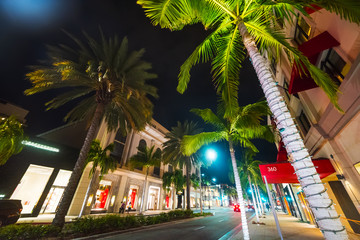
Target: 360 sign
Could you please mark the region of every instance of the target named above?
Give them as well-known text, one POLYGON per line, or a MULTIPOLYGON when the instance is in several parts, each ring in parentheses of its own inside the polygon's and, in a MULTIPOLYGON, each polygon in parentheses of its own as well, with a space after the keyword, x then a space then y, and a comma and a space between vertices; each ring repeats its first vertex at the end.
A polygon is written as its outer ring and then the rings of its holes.
POLYGON ((267 167, 269 173, 270 172, 276 172, 277 170, 277 168, 275 167, 267 167))

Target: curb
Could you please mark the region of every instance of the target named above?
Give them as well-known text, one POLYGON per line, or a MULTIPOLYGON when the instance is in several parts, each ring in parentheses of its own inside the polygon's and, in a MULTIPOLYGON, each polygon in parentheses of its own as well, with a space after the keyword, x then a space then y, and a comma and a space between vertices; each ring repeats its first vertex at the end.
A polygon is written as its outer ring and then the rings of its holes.
POLYGON ((140 231, 158 227, 165 226, 171 224, 176 224, 193 220, 195 220, 206 217, 207 216, 199 216, 201 217, 197 217, 191 218, 178 220, 162 223, 134 228, 127 229, 123 230, 114 231, 106 233, 105 233, 89 236, 77 238, 74 238, 74 240, 89 240, 102 238, 124 233, 131 232, 140 231))

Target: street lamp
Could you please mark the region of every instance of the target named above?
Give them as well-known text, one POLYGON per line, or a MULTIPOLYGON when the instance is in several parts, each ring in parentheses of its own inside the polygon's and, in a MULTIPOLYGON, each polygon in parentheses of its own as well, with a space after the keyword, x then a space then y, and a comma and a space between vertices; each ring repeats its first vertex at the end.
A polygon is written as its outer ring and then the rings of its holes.
POLYGON ((212 180, 215 184, 216 182, 216 178, 212 178, 212 180))
MULTIPOLYGON (((217 154, 215 150, 210 148, 208 148, 205 153, 205 158, 211 162, 215 161, 217 157, 217 154)), ((205 175, 203 174, 201 174, 201 167, 202 161, 199 161, 199 170, 200 188, 200 212, 203 213, 203 209, 202 194, 202 181, 201 177, 205 175)), ((216 182, 216 179, 215 180, 216 182)), ((209 206, 210 208, 210 205, 209 206)))

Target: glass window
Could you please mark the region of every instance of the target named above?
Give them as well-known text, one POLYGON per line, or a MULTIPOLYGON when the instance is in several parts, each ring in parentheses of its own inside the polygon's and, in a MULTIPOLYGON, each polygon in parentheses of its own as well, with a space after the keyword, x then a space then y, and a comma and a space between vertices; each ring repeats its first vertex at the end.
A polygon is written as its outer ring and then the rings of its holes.
POLYGON ((111 181, 101 180, 99 184, 99 187, 96 193, 94 207, 93 205, 93 209, 103 209, 107 207, 106 204, 109 197, 112 182, 111 181))
POLYGON ((30 164, 30 165, 19 183, 11 197, 11 199, 20 199, 22 203, 23 207, 22 214, 31 214, 38 201, 43 193, 45 187, 54 169, 53 168, 45 167, 37 165, 30 164))
POLYGON ((360 174, 360 162, 354 165, 354 166, 358 173, 360 174))
POLYGON ((173 171, 173 167, 174 166, 170 165, 168 167, 168 172, 172 173, 173 171))
POLYGON ((124 149, 126 141, 126 136, 123 136, 120 131, 118 131, 115 137, 114 144, 114 149, 112 153, 110 154, 118 161, 116 162, 121 163, 122 156, 124 149))
POLYGON ((41 209, 41 213, 55 213, 57 209, 64 192, 65 188, 67 185, 69 181, 72 171, 60 170, 47 196, 41 209))
POLYGON ((330 49, 327 54, 325 59, 321 62, 321 69, 328 73, 331 78, 339 85, 340 85, 343 80, 345 75, 346 75, 346 70, 345 65, 346 67, 346 62, 339 56, 335 50, 331 49, 330 49))
POLYGON ((154 169, 153 174, 157 176, 160 176, 160 167, 159 166, 155 166, 154 169))
POLYGON ((300 45, 308 40, 310 35, 311 29, 310 25, 308 24, 307 23, 303 17, 300 17, 298 14, 298 19, 296 24, 295 33, 294 39, 297 44, 300 45))
POLYGON ((303 111, 301 111, 301 112, 298 118, 297 118, 299 122, 299 125, 304 136, 306 136, 311 126, 311 125, 307 117, 303 111))

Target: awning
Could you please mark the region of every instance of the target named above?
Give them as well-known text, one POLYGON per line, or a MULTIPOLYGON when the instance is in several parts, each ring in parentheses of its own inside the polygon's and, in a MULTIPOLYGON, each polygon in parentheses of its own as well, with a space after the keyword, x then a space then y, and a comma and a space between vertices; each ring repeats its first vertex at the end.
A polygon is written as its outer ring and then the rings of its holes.
MULTIPOLYGON (((266 176, 268 183, 299 183, 293 167, 289 162, 285 162, 281 163, 263 164, 259 165, 262 177, 266 176)), ((335 172, 335 170, 332 165, 329 159, 318 159, 316 160, 312 160, 314 164, 316 169, 320 176, 320 180, 324 178, 335 172)))
POLYGON ((311 14, 323 8, 321 7, 320 7, 315 4, 311 4, 311 7, 305 7, 304 10, 309 14, 311 14))
MULTIPOLYGON (((312 64, 316 64, 316 62, 321 52, 327 49, 332 48, 339 45, 340 43, 326 31, 313 38, 299 46, 299 50, 307 57, 312 64)), ((298 93, 299 92, 318 87, 314 81, 310 76, 308 72, 300 77, 300 74, 297 66, 294 64, 292 69, 291 78, 288 90, 290 94, 298 93)))
POLYGON ((287 152, 284 146, 284 145, 283 141, 280 141, 279 144, 277 158, 276 162, 287 162, 288 158, 287 156, 287 152))

